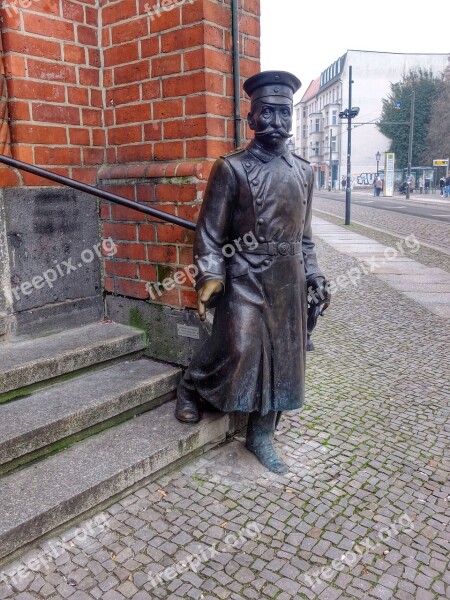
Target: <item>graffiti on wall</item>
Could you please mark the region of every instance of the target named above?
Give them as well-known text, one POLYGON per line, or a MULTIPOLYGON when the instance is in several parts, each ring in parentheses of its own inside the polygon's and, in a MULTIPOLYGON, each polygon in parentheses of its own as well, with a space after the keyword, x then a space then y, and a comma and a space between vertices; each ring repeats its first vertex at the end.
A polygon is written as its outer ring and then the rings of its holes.
POLYGON ((357 176, 357 185, 366 186, 372 186, 374 185, 374 181, 376 177, 376 173, 362 173, 357 176))

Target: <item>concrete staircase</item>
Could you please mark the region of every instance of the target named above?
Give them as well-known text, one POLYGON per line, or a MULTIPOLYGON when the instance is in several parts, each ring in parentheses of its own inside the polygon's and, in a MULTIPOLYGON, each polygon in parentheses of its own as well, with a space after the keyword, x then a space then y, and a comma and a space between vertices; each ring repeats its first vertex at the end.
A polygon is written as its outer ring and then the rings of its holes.
POLYGON ((173 418, 175 390, 181 375, 179 368, 151 360, 143 355, 145 340, 143 331, 115 323, 102 322, 35 339, 3 343, 0 347, 0 561, 5 562, 32 543, 61 526, 101 509, 179 462, 197 454, 207 447, 224 441, 235 426, 233 418, 222 414, 210 414, 198 425, 182 425, 173 418))

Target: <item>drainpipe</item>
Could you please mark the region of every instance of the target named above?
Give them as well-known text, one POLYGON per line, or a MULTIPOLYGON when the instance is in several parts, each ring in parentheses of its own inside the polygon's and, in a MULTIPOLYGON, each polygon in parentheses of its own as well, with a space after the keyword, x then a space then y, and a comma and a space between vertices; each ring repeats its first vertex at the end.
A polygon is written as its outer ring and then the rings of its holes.
POLYGON ((240 63, 239 40, 239 25, 238 0, 231 0, 232 14, 232 41, 233 63, 234 93, 234 118, 235 140, 235 147, 238 148, 241 146, 241 123, 240 98, 240 63))

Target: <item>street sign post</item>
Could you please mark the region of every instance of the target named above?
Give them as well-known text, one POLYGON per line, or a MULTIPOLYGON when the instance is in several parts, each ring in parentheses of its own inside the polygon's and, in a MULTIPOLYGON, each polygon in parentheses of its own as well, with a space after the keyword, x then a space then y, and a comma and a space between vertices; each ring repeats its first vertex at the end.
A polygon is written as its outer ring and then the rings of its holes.
POLYGON ((387 197, 392 197, 394 192, 394 177, 395 157, 395 153, 385 153, 385 166, 384 189, 384 195, 387 197))
POLYGON ((433 161, 433 167, 445 167, 446 169, 446 177, 448 177, 449 171, 449 159, 436 159, 434 160, 433 161))

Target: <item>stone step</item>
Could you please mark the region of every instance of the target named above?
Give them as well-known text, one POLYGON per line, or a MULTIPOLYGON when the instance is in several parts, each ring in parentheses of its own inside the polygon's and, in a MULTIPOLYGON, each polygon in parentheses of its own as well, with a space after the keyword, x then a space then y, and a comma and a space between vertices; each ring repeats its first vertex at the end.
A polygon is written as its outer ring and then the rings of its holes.
POLYGON ((2 345, 0 355, 0 403, 2 399, 1 394, 22 388, 110 360, 143 350, 145 346, 145 337, 143 331, 120 324, 109 322, 101 322, 42 337, 20 341, 16 341, 2 345))
POLYGON ((8 468, 17 466, 35 457, 37 452, 41 455, 46 452, 42 449, 52 450, 51 445, 84 431, 86 436, 91 428, 107 428, 105 422, 132 411, 139 412, 150 409, 169 399, 173 399, 181 374, 179 369, 144 358, 138 360, 122 362, 96 371, 86 373, 68 381, 52 385, 31 395, 5 404, 1 407, 0 434, 0 465, 13 462, 8 468))
POLYGON ((66 450, 3 477, 0 488, 0 502, 2 517, 0 524, 0 559, 12 558, 11 553, 40 538, 60 526, 114 502, 124 493, 151 480, 158 472, 179 460, 194 456, 206 448, 224 441, 230 431, 234 415, 217 413, 205 415, 201 422, 193 425, 180 423, 173 417, 174 402, 169 402, 153 410, 78 443, 66 450))

